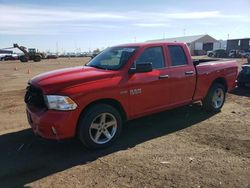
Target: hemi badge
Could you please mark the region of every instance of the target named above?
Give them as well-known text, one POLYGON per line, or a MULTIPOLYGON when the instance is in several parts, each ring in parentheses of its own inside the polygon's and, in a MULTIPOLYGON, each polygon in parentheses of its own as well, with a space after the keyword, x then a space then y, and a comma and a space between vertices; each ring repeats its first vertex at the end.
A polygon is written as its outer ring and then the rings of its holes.
POLYGON ((120 91, 120 94, 127 94, 129 92, 126 90, 122 90, 124 91, 120 91))

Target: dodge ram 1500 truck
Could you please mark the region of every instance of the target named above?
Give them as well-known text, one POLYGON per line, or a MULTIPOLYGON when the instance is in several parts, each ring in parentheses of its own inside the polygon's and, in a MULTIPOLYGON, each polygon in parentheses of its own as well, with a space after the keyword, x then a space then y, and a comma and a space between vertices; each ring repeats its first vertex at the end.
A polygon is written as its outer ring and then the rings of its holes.
POLYGON ((84 66, 61 69, 41 74, 31 79, 28 83, 27 91, 25 96, 26 108, 28 120, 35 134, 47 139, 63 139, 77 136, 83 144, 90 148, 101 148, 106 147, 113 143, 118 137, 121 132, 123 123, 129 120, 178 107, 192 103, 201 101, 204 108, 208 111, 220 111, 225 101, 226 92, 234 88, 238 71, 237 66, 235 61, 202 60, 193 61, 186 45, 182 43, 154 42, 156 43, 141 43, 121 45, 108 48, 98 55, 84 66))

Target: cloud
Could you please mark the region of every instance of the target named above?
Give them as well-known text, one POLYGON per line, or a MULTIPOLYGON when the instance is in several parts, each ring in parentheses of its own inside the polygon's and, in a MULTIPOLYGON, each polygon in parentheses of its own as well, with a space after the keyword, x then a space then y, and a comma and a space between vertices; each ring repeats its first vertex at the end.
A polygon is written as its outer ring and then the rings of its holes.
POLYGON ((150 28, 161 27, 168 27, 169 25, 170 24, 160 23, 137 23, 132 25, 135 25, 133 26, 144 27, 150 28))
POLYGON ((32 6, 33 7, 25 6, 20 6, 0 5, 0 33, 3 34, 19 35, 28 34, 51 34, 79 32, 84 30, 109 29, 116 29, 132 27, 157 28, 169 27, 170 24, 179 20, 206 20, 210 19, 223 20, 228 20, 228 19, 240 21, 249 22, 249 17, 238 15, 224 15, 219 11, 205 11, 193 12, 191 11, 187 12, 183 11, 179 12, 154 12, 126 11, 122 12, 110 11, 84 10, 80 10, 75 7, 68 7, 67 9, 58 7, 57 8, 32 6))
POLYGON ((60 9, 60 8, 57 10, 46 7, 42 8, 34 7, 25 8, 27 7, 9 6, 1 6, 0 4, 0 21, 15 22, 53 22, 80 20, 86 21, 103 20, 119 20, 126 19, 126 17, 124 16, 109 12, 100 12, 90 11, 92 12, 84 11, 76 11, 72 9, 70 10, 60 9))

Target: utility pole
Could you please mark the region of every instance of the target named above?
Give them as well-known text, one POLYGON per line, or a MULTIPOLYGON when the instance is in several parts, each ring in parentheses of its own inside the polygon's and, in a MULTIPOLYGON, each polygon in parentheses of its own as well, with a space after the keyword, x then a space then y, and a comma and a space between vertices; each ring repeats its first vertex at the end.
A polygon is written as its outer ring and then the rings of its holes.
POLYGON ((58 55, 58 41, 56 41, 56 55, 58 55))

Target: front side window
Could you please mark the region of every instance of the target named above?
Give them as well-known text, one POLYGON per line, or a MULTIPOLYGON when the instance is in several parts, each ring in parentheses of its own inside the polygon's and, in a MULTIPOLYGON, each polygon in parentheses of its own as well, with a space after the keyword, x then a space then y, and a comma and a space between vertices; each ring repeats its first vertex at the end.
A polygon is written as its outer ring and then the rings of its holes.
POLYGON ((152 63, 152 65, 153 69, 157 69, 165 67, 163 52, 162 47, 152 47, 145 49, 139 57, 137 58, 136 63, 136 64, 151 63, 152 63))
POLYGON ((124 64, 126 64, 129 59, 135 52, 137 48, 138 47, 110 47, 112 48, 108 48, 98 55, 87 64, 87 66, 89 66, 101 69, 112 70, 117 70, 121 68, 124 64))
POLYGON ((168 49, 169 49, 170 57, 172 62, 172 66, 176 66, 187 65, 188 63, 187 64, 187 59, 184 51, 182 47, 180 46, 169 46, 168 49))

